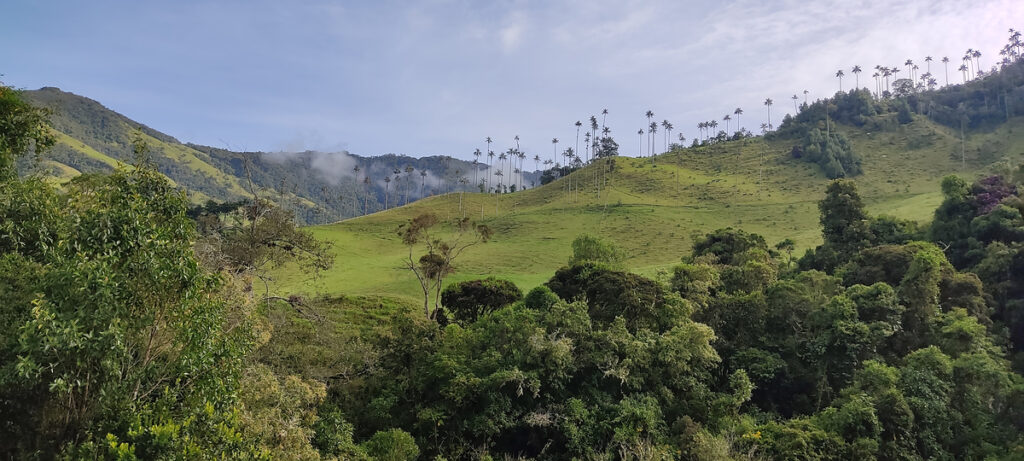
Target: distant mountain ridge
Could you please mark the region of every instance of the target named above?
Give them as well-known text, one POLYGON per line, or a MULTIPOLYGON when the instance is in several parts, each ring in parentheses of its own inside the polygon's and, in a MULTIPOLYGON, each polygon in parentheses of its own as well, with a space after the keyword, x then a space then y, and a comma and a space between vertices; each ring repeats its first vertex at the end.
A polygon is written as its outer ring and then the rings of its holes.
MULTIPOLYGON (((331 222, 404 204, 426 196, 458 190, 476 190, 485 173, 486 165, 468 162, 446 156, 416 158, 394 154, 366 157, 345 153, 328 153, 311 151, 296 153, 236 152, 224 149, 182 142, 170 136, 109 109, 97 101, 52 87, 46 87, 23 93, 26 98, 53 111, 52 124, 57 132, 58 144, 37 160, 23 160, 19 166, 23 174, 36 170, 64 180, 83 173, 104 172, 133 161, 132 142, 140 136, 149 148, 148 156, 162 173, 187 191, 194 203, 233 201, 250 196, 249 179, 260 194, 292 209, 301 222, 311 224, 331 222)), ((525 173, 524 185, 539 181, 539 173, 525 173)))

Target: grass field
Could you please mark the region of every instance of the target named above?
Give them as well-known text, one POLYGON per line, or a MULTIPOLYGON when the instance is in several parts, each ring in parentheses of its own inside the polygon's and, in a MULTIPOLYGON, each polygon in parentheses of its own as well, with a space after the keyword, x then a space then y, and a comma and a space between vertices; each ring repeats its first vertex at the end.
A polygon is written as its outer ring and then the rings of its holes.
MULTIPOLYGON (((820 243, 817 205, 828 181, 816 166, 790 156, 793 141, 754 139, 679 150, 651 158, 618 157, 599 196, 596 188, 600 167, 593 165, 545 186, 502 196, 465 193, 433 197, 391 210, 309 229, 318 237, 334 243, 335 267, 314 279, 290 265, 275 273, 277 289, 282 292, 329 295, 387 296, 412 303, 419 295, 416 281, 400 264, 409 252, 396 235, 398 225, 423 212, 434 212, 444 220, 466 215, 496 231, 491 242, 471 248, 458 261, 458 271, 448 282, 494 275, 509 279, 525 290, 544 282, 570 257, 570 241, 583 232, 609 238, 625 251, 629 269, 651 277, 676 263, 689 252, 693 234, 730 226, 762 234, 770 244, 792 237, 801 250, 820 243), (568 182, 581 185, 578 195, 567 193, 568 182)), ((1024 138, 1020 135, 1024 120, 1016 119, 991 133, 975 133, 967 138, 966 171, 960 167, 960 139, 946 128, 921 119, 892 132, 870 133, 850 127, 841 128, 864 159, 864 174, 855 178, 870 212, 927 222, 941 199, 940 178, 953 172, 971 178, 990 170, 1001 161, 1016 163, 1024 159, 1024 138)))

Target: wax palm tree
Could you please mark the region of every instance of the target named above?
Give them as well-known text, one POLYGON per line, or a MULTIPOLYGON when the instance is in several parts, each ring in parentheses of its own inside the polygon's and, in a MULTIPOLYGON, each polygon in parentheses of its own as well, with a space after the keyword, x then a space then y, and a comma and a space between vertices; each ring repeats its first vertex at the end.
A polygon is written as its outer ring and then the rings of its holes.
POLYGON ((535 163, 535 170, 539 170, 539 166, 541 159, 539 156, 540 155, 535 155, 533 159, 535 163))
POLYGON ((861 67, 859 65, 855 65, 852 69, 851 71, 855 76, 855 89, 859 89, 859 75, 862 71, 861 67))
POLYGON ((476 149, 473 154, 475 158, 473 163, 474 167, 474 184, 478 183, 477 182, 477 177, 479 166, 479 158, 481 157, 482 153, 479 149, 476 149))
POLYGON ((726 130, 728 134, 729 131, 730 133, 729 124, 730 126, 731 117, 729 114, 727 114, 721 119, 726 122, 727 126, 726 130))
POLYGON ((650 148, 651 156, 652 157, 654 156, 653 151, 654 153, 654 139, 655 139, 653 135, 656 134, 658 126, 657 122, 652 121, 649 125, 648 130, 650 148))
POLYGON ((606 118, 608 114, 608 109, 606 108, 602 110, 602 121, 601 125, 602 129, 605 128, 606 124, 606 118))
POLYGON ((364 214, 368 214, 368 202, 369 192, 371 181, 369 175, 365 175, 363 180, 364 188, 364 214))
POLYGON ((981 72, 980 59, 982 55, 982 53, 978 50, 974 50, 971 54, 971 55, 975 60, 977 72, 981 72))
POLYGON ((389 185, 391 181, 391 177, 386 175, 384 178, 384 181, 386 185, 385 198, 385 209, 386 211, 389 207, 389 185))
POLYGON ((578 154, 579 139, 579 135, 580 129, 582 125, 581 121, 577 120, 575 123, 576 131, 576 137, 575 150, 578 154))
POLYGON ((809 91, 805 89, 803 92, 805 101, 805 105, 808 105, 808 99, 809 91))
MULTIPOLYGON (((645 115, 648 120, 648 126, 650 126, 652 120, 654 115, 653 111, 649 110, 647 111, 646 111, 645 115)), ((649 140, 648 144, 650 147, 650 138, 652 134, 649 129, 648 134, 649 140)), ((650 150, 649 151, 649 155, 653 155, 653 149, 652 149, 650 150)))
POLYGON ((643 137, 644 131, 645 130, 642 129, 638 130, 638 132, 639 141, 638 142, 638 155, 639 157, 643 157, 643 137))
POLYGON ((944 56, 941 61, 942 61, 944 66, 945 72, 945 85, 947 86, 949 85, 948 76, 948 63, 950 62, 949 58, 944 56))
POLYGON ((876 71, 871 75, 875 78, 876 84, 876 98, 880 96, 880 73, 876 71))
POLYGON ((667 120, 663 120, 661 126, 663 129, 663 143, 664 147, 663 148, 666 153, 668 150, 668 140, 670 124, 667 120))
POLYGON ((967 77, 968 66, 965 64, 963 64, 957 69, 962 72, 963 82, 964 83, 966 83, 967 77))
POLYGON ((932 55, 931 57, 930 55, 925 57, 926 67, 926 72, 930 73, 930 64, 933 60, 932 55))
POLYGON ((913 60, 909 59, 907 59, 904 64, 907 67, 908 71, 908 76, 909 74, 912 81, 913 79, 912 72, 913 60))
MULTIPOLYGON (((598 140, 598 134, 597 136, 599 126, 597 122, 596 116, 590 116, 591 140, 595 145, 598 140)), ((590 156, 591 158, 596 155, 596 149, 593 149, 593 146, 591 146, 591 152, 590 156)), ((590 158, 588 158, 589 163, 590 158)))
POLYGON ((742 126, 740 122, 740 117, 743 113, 743 111, 741 108, 737 107, 734 111, 734 115, 736 115, 737 125, 737 131, 742 131, 742 126))
POLYGON ((490 178, 491 175, 493 175, 493 160, 495 156, 495 152, 490 150, 488 152, 489 163, 488 164, 488 174, 487 181, 486 185, 489 189, 492 184, 490 178))
POLYGON ((767 98, 764 102, 764 104, 767 108, 768 125, 768 129, 772 129, 771 116, 771 106, 773 105, 773 101, 771 98, 767 98))
POLYGON ((839 79, 839 90, 841 93, 842 89, 842 78, 845 74, 841 69, 836 72, 835 76, 839 79))
POLYGON ((556 157, 557 157, 557 145, 559 142, 560 141, 556 138, 553 138, 551 141, 553 145, 553 158, 556 157))
POLYGON ((718 136, 717 130, 718 124, 717 120, 713 120, 709 122, 710 127, 714 137, 718 136))
POLYGON ((798 97, 795 93, 791 98, 793 100, 794 108, 794 116, 798 111, 798 109, 797 102, 799 98, 798 97))
POLYGON ((678 135, 679 143, 680 141, 680 146, 683 146, 686 138, 683 133, 679 133, 678 135))

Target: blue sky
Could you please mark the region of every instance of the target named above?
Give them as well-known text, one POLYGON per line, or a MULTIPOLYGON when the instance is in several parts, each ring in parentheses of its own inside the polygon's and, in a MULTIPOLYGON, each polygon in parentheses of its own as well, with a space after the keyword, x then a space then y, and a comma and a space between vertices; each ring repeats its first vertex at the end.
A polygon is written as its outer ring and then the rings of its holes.
POLYGON ((765 120, 764 98, 774 98, 773 121, 792 109, 791 95, 809 90, 812 99, 837 91, 836 69, 845 69, 844 88, 852 86, 851 66, 862 65, 861 86, 869 86, 874 65, 900 65, 909 57, 923 67, 925 55, 935 56, 932 72, 942 81, 940 56, 951 57, 951 82, 960 78, 955 68, 967 47, 982 50, 982 67, 993 66, 1010 27, 1024 28, 1024 2, 1008 0, 686 1, 591 0, 587 1, 250 1, 12 1, 7 2, 0 20, 0 80, 20 88, 57 87, 98 100, 110 108, 184 141, 242 150, 293 151, 312 149, 370 155, 397 153, 417 156, 443 154, 466 158, 491 135, 495 152, 510 147, 516 134, 529 155, 551 156, 553 137, 560 138, 559 151, 575 143, 575 122, 609 109, 608 123, 626 155, 636 155, 638 130, 646 125, 645 111, 652 110, 657 120, 667 119, 689 139, 696 135, 697 122, 716 119, 742 106, 744 125, 752 129, 765 120))

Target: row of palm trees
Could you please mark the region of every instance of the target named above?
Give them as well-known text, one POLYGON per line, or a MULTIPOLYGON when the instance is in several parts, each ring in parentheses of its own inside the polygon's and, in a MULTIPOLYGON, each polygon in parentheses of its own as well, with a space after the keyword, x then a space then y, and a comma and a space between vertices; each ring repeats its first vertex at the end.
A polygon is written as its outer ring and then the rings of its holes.
MULTIPOLYGON (((892 91, 890 78, 894 82, 905 67, 907 77, 917 89, 933 89, 938 86, 937 78, 932 74, 931 65, 934 59, 931 55, 924 57, 925 73, 919 73, 920 67, 912 59, 908 59, 901 65, 886 66, 878 65, 874 66, 875 72, 871 75, 875 80, 875 96, 879 98, 892 91)), ((961 59, 962 64, 956 69, 962 73, 962 84, 974 78, 985 76, 980 61, 982 54, 979 50, 968 48, 961 59)), ((940 61, 943 65, 944 85, 949 86, 949 65, 951 61, 949 57, 943 56, 940 61)), ((861 88, 859 84, 859 74, 864 70, 858 65, 854 65, 851 70, 855 77, 855 88, 861 88)), ((839 81, 839 91, 843 91, 842 78, 846 75, 843 69, 838 69, 834 75, 839 81)), ((1008 45, 1001 53, 1005 55, 1012 53, 1012 46, 1008 45)), ((1019 42, 1019 33, 1010 28, 1012 34, 1017 34, 1019 42)))

